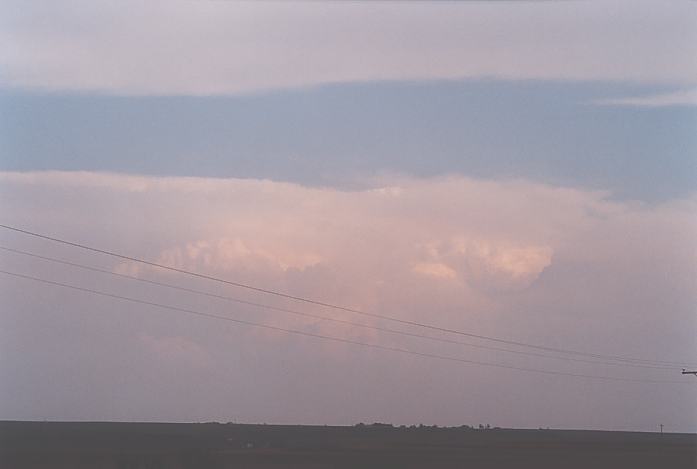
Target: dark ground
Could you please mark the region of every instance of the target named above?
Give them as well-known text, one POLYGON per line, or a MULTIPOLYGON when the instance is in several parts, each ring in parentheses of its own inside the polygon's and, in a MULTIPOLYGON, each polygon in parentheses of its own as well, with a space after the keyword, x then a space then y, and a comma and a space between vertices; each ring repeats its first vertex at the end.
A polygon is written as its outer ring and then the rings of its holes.
POLYGON ((556 430, 513 430, 503 429, 477 430, 466 428, 395 428, 387 426, 340 427, 216 424, 89 423, 26 422, 0 422, 0 467, 4 469, 37 468, 98 468, 285 468, 504 468, 652 468, 697 468, 697 435, 556 430))

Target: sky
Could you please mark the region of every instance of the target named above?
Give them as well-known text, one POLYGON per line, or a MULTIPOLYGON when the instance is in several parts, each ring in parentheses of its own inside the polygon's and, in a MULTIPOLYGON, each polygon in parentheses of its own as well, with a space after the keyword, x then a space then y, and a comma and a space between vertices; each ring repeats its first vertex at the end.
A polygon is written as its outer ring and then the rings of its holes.
MULTIPOLYGON (((156 2, 22 2, 4 1, 0 18, 0 223, 190 271, 365 312, 516 342, 660 362, 697 363, 697 18, 696 2, 156 2)), ((0 270, 179 308, 165 309, 0 273, 0 419, 57 420, 224 421, 259 423, 351 424, 378 421, 398 424, 477 425, 655 431, 697 431, 697 380, 680 374, 680 367, 623 366, 580 356, 564 361, 551 352, 439 332, 239 288, 70 247, 0 228, 0 270), (189 314, 180 309, 416 353, 397 352, 189 314), (22 254, 15 250, 101 269, 99 273, 22 254), (206 292, 207 296, 134 280, 143 279, 206 292), (451 341, 445 342, 395 334, 385 328, 451 341)))

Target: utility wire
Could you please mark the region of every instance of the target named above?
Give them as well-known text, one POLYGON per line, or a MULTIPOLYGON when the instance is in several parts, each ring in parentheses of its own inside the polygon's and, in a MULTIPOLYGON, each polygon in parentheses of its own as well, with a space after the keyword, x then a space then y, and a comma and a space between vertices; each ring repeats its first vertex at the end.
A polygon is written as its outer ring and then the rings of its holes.
POLYGON ((203 279, 292 300, 343 311, 417 327, 506 344, 558 353, 639 364, 645 364, 683 366, 692 364, 687 362, 651 360, 626 356, 597 354, 575 350, 551 347, 533 344, 470 333, 454 329, 394 317, 380 314, 367 312, 356 309, 333 304, 263 288, 174 267, 90 246, 3 224, 0 224, 1 228, 39 238, 122 259, 203 279))
POLYGON ((471 360, 455 357, 419 352, 407 349, 358 341, 297 330, 284 328, 267 324, 237 319, 225 316, 148 301, 68 284, 3 270, 0 270, 0 274, 3 274, 23 279, 115 299, 184 313, 192 315, 225 321, 292 334, 316 338, 377 349, 454 362, 473 365, 493 367, 519 371, 561 376, 609 381, 664 384, 692 384, 692 382, 669 380, 656 380, 580 374, 541 369, 520 367, 496 363, 471 360))
POLYGON ((676 367, 672 366, 623 363, 581 359, 564 356, 557 356, 470 343, 408 332, 394 329, 340 319, 329 316, 325 316, 254 302, 166 283, 115 272, 108 270, 29 252, 0 245, 0 250, 77 268, 109 275, 194 294, 274 311, 282 312, 299 316, 322 320, 394 334, 445 343, 454 344, 481 349, 497 351, 515 354, 591 364, 668 370, 675 371, 676 367))

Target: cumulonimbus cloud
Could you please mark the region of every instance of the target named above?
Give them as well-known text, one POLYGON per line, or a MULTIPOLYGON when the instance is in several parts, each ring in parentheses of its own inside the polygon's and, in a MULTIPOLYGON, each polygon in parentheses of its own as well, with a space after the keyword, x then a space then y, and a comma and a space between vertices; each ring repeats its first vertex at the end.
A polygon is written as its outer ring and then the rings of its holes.
MULTIPOLYGON (((378 188, 347 192, 265 180, 150 177, 86 172, 0 173, 0 201, 4 223, 269 289, 274 289, 352 308, 522 341, 603 353, 685 360, 694 355, 697 196, 656 204, 612 200, 609 193, 551 186, 521 180, 479 180, 457 176, 431 179, 396 177, 373 182, 378 188)), ((509 403, 511 396, 525 396, 525 403, 567 418, 571 425, 592 425, 584 417, 595 411, 593 425, 610 425, 635 412, 618 407, 617 394, 570 378, 540 382, 540 375, 454 367, 425 359, 222 322, 3 277, 3 311, 11 327, 1 329, 10 359, 3 362, 3 373, 32 392, 10 394, 2 405, 26 418, 24 402, 46 403, 40 410, 67 419, 85 413, 84 399, 73 403, 76 378, 62 370, 90 370, 79 383, 88 383, 89 397, 100 383, 107 391, 100 395, 111 409, 114 389, 134 395, 119 405, 123 415, 194 419, 242 411, 248 420, 313 420, 312 409, 294 413, 307 400, 327 399, 321 418, 352 421, 375 401, 399 404, 389 415, 407 420, 436 386, 453 394, 431 396, 430 405, 444 405, 443 423, 462 419, 486 405, 486 414, 506 408, 505 420, 532 425, 527 407, 509 403), (51 400, 29 384, 52 372, 51 400), (214 396, 191 409, 190 393, 204 390, 214 396), (476 400, 462 399, 462 390, 481 392, 476 400), (395 397, 395 383, 410 383, 395 397), (269 410, 268 401, 279 402, 279 409, 269 410)), ((464 358, 555 370, 647 378, 647 370, 606 369, 582 364, 416 340, 415 338, 236 304, 2 252, 2 269, 204 312, 313 333, 464 358)), ((0 230, 0 244, 132 275, 266 304, 367 324, 377 324, 373 319, 314 307, 115 260, 0 230)), ((653 387, 645 407, 657 406, 655 389, 662 390, 660 405, 665 413, 675 408, 677 389, 653 387)), ((694 415, 676 411, 681 428, 693 429, 694 415)), ((674 370, 657 371, 659 379, 670 379, 674 370)), ((688 409, 692 390, 679 395, 688 409)), ((635 425, 654 425, 638 416, 635 425)))
MULTIPOLYGON (((391 295, 390 290, 401 291, 404 284, 414 284, 427 297, 433 281, 460 292, 460 301, 526 290, 555 262, 596 262, 604 256, 628 262, 662 258, 661 252, 670 252, 669 263, 678 262, 668 245, 689 246, 686 236, 695 225, 689 221, 693 199, 648 209, 630 202, 610 201, 603 192, 555 187, 521 181, 491 181, 457 177, 432 179, 392 178, 377 189, 350 191, 304 187, 296 184, 257 180, 135 176, 84 172, 35 172, 31 173, 3 173, 0 177, 5 191, 27 195, 22 204, 34 220, 51 220, 55 201, 81 193, 79 202, 61 204, 64 215, 48 231, 57 233, 81 224, 81 213, 92 213, 95 229, 105 224, 125 226, 135 218, 134 232, 150 233, 145 256, 175 267, 211 272, 286 290, 291 289, 329 301, 344 301, 361 308, 375 307, 376 295, 391 295), (664 216, 684 229, 662 231, 669 239, 646 239, 646 235, 664 216), (650 249, 632 243, 616 244, 622 236, 636 238, 637 232, 654 246, 650 249), (608 240, 597 233, 613 233, 608 240), (331 290, 337 297, 323 297, 331 290), (119 220, 113 214, 124 214, 119 220)), ((113 268, 122 273, 141 273, 139 266, 122 262, 113 268)))

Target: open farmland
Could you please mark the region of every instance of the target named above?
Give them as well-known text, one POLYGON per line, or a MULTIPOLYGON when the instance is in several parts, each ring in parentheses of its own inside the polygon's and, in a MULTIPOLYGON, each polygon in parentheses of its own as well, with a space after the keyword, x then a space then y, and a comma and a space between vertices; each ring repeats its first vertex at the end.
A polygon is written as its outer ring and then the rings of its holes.
POLYGON ((0 466, 7 468, 233 468, 296 468, 411 467, 450 468, 461 467, 494 468, 514 467, 519 468, 697 468, 697 435, 559 430, 521 430, 503 429, 477 430, 466 427, 457 428, 368 426, 346 427, 221 424, 8 422, 1 422, 0 427, 0 466))

